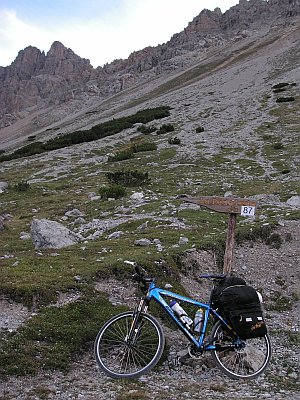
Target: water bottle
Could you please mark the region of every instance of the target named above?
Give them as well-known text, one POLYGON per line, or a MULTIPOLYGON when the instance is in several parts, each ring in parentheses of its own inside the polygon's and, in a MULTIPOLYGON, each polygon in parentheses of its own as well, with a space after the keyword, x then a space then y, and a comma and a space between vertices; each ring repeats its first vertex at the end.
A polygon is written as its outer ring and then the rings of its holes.
POLYGON ((202 309, 201 308, 196 311, 194 321, 194 332, 199 334, 201 333, 204 320, 204 314, 202 309))
POLYGON ((173 301, 170 302, 170 306, 171 308, 178 317, 183 324, 188 328, 190 328, 190 324, 191 326, 193 322, 191 318, 189 318, 187 314, 184 310, 177 302, 173 300, 173 301))

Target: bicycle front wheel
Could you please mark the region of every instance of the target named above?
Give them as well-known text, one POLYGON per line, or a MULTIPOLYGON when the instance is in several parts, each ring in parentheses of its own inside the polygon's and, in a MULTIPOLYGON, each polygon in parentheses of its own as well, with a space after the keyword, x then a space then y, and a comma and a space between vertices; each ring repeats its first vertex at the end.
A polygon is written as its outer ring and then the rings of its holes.
POLYGON ((234 379, 253 379, 257 377, 266 369, 271 357, 271 343, 268 335, 262 336, 264 337, 253 338, 241 341, 240 345, 235 347, 229 348, 235 341, 219 320, 214 326, 211 333, 212 339, 212 343, 217 346, 217 349, 212 351, 211 355, 216 365, 228 376, 234 379))
POLYGON ((158 322, 150 315, 141 313, 136 323, 134 330, 131 328, 134 321, 134 316, 133 312, 124 312, 110 319, 100 330, 95 341, 94 347, 96 360, 101 370, 105 372, 108 376, 115 378, 135 378, 140 376, 155 366, 162 354, 164 349, 165 339, 161 328, 158 322))

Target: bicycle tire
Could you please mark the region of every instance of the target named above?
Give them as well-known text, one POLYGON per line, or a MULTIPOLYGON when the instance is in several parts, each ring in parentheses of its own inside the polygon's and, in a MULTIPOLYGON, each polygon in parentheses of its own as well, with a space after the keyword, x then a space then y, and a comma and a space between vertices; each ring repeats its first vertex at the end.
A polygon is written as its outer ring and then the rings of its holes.
POLYGON ((105 374, 113 378, 136 378, 142 375, 154 367, 161 357, 164 350, 165 338, 160 325, 150 314, 141 313, 135 331, 135 337, 134 343, 126 341, 133 319, 133 312, 124 312, 112 318, 104 324, 97 335, 94 346, 95 357, 98 365, 105 374))
MULTIPOLYGON (((243 340, 241 348, 234 348, 226 350, 212 350, 211 355, 215 363, 224 374, 234 379, 254 379, 261 375, 267 367, 271 357, 272 350, 269 336, 267 334, 262 337, 243 340)), ((226 329, 224 325, 218 320, 212 328, 211 337, 211 342, 223 346, 233 344, 235 340, 226 329)))

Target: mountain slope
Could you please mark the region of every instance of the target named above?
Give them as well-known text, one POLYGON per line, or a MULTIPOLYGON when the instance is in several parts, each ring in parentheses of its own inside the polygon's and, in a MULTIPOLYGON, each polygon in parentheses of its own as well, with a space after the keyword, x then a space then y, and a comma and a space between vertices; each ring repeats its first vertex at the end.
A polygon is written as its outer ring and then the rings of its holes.
POLYGON ((144 90, 151 93, 146 98, 157 95, 166 90, 170 90, 191 79, 201 78, 205 70, 209 71, 217 65, 221 65, 233 55, 247 49, 248 46, 261 46, 260 41, 273 40, 299 21, 300 5, 296 2, 271 0, 267 2, 263 0, 241 1, 238 6, 233 7, 224 14, 218 9, 212 12, 207 10, 202 11, 188 26, 184 31, 173 36, 168 43, 152 48, 147 48, 134 53, 126 60, 119 60, 93 70, 88 60, 82 59, 58 42, 54 42, 46 55, 35 48, 29 47, 21 51, 12 65, 5 68, 0 68, 0 114, 1 127, 0 134, 3 149, 8 148, 15 139, 22 140, 25 135, 36 135, 48 129, 60 127, 65 117, 77 119, 76 112, 85 112, 96 111, 98 106, 103 110, 108 105, 126 97, 131 91, 141 95, 140 104, 143 100, 144 90), (159 87, 152 94, 153 87, 159 87))

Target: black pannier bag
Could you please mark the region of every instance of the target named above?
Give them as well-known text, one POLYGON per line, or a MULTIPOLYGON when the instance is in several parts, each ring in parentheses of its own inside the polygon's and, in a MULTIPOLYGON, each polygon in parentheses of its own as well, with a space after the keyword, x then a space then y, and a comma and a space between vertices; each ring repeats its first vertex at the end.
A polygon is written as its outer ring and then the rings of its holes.
POLYGON ((245 284, 240 281, 240 283, 225 287, 218 296, 217 303, 221 312, 232 326, 234 330, 241 339, 246 339, 259 337, 263 336, 268 332, 263 317, 263 313, 258 295, 254 288, 245 284))
POLYGON ((246 281, 242 278, 233 276, 228 276, 230 277, 227 277, 218 284, 215 288, 213 294, 213 304, 214 308, 220 308, 221 306, 220 301, 220 297, 224 289, 231 286, 242 285, 246 285, 246 281))

